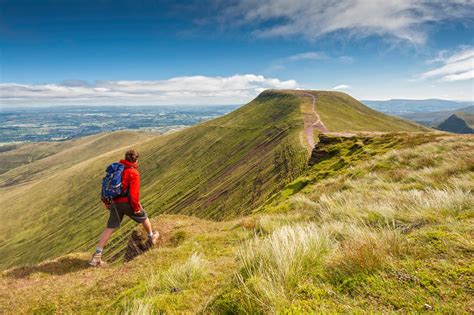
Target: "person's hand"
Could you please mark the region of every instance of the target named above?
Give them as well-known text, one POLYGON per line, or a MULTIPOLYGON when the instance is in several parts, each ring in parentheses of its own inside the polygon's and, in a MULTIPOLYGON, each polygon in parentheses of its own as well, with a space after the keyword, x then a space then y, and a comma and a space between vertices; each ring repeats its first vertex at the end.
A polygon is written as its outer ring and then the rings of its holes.
POLYGON ((102 199, 102 201, 107 210, 110 210, 110 204, 106 199, 102 199))
POLYGON ((141 205, 140 208, 138 210, 134 210, 135 215, 136 214, 139 214, 143 212, 144 210, 144 209, 141 205))

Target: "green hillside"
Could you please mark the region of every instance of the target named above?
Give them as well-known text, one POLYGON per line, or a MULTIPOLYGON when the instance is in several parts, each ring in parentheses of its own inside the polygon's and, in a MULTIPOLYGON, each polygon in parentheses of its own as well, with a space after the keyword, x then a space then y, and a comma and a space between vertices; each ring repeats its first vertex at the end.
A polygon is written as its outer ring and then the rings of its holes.
MULTIPOLYGON (((311 112, 311 99, 305 94, 312 93, 316 96, 315 108, 330 131, 416 131, 425 129, 415 124, 374 112, 343 93, 304 91, 265 91, 250 103, 227 115, 178 132, 138 142, 129 142, 141 153, 140 166, 142 177, 142 199, 145 209, 152 215, 167 213, 185 214, 213 220, 229 219, 248 214, 301 174, 307 167, 309 150, 304 132, 308 121, 314 121, 315 112, 311 112)), ((92 249, 99 234, 105 224, 107 213, 98 200, 99 186, 105 167, 111 162, 121 158, 125 149, 115 145, 116 150, 97 155, 98 145, 91 150, 83 148, 70 149, 4 173, 1 177, 5 187, 1 188, 2 218, 3 225, 0 231, 0 266, 5 267, 37 262, 66 253, 92 249), (16 184, 28 179, 28 184, 16 184), (25 226, 24 222, 35 222, 25 226)), ((108 257, 121 258, 128 232, 135 225, 128 221, 114 237, 107 252, 108 257)))
POLYGON ((0 163, 4 174, 0 174, 0 187, 10 186, 15 185, 36 179, 56 171, 60 171, 68 167, 88 159, 111 151, 117 148, 149 139, 156 136, 156 134, 142 132, 122 131, 117 131, 95 135, 72 140, 57 142, 28 143, 10 146, 9 150, 0 151, 0 163))
POLYGON ((4 145, 0 147, 0 175, 14 168, 21 166, 57 153, 72 144, 70 141, 62 141, 60 142, 47 142, 33 143, 11 144, 4 145))
POLYGON ((347 94, 339 92, 323 92, 313 92, 317 99, 316 105, 316 109, 322 120, 330 131, 375 131, 379 132, 402 131, 408 131, 412 132, 421 131, 427 131, 427 128, 397 117, 387 115, 369 108, 347 94))
MULTIPOLYGON (((437 313, 472 313, 472 291, 470 287, 474 280, 472 267, 474 203, 472 194, 474 143, 472 137, 437 133, 425 134, 394 133, 372 134, 347 137, 324 135, 313 153, 313 163, 266 204, 251 215, 219 222, 180 215, 161 215, 152 220, 164 235, 160 246, 124 264, 117 264, 102 268, 88 268, 86 263, 90 253, 76 253, 28 267, 16 268, 3 272, 0 278, 0 312, 8 314, 39 313, 152 314, 165 313, 263 314, 288 313, 418 313, 430 311, 437 313)), ((134 235, 143 233, 140 227, 134 235)))

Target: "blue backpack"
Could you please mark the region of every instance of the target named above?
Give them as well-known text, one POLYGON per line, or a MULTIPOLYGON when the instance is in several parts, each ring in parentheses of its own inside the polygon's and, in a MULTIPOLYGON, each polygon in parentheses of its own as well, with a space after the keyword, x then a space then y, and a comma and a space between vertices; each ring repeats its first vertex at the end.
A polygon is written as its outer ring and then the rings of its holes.
POLYGON ((117 197, 122 196, 127 192, 122 192, 122 175, 125 168, 123 164, 119 163, 113 163, 108 166, 106 170, 106 174, 102 182, 102 190, 101 195, 103 200, 110 200, 117 197))

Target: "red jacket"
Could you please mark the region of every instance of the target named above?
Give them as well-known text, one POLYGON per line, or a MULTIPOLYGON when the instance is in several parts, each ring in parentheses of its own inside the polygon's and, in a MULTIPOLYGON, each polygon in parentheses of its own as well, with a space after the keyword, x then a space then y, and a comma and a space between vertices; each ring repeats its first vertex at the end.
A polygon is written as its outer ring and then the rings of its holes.
POLYGON ((120 160, 120 163, 125 166, 122 176, 122 191, 128 191, 128 196, 115 198, 112 200, 116 203, 127 203, 129 202, 132 208, 136 212, 141 211, 142 207, 140 203, 140 175, 137 169, 137 164, 130 162, 126 160, 120 160))

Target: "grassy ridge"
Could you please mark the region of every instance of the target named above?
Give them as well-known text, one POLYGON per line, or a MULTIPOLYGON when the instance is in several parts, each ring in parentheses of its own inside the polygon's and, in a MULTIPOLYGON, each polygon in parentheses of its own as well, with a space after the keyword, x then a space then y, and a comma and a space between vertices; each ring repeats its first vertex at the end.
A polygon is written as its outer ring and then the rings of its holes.
MULTIPOLYGON (((142 176, 142 203, 149 214, 154 215, 165 213, 186 214, 208 219, 221 220, 244 215, 249 213, 301 174, 307 166, 308 152, 302 137, 304 121, 303 106, 307 115, 309 98, 301 95, 302 91, 265 91, 250 103, 227 115, 175 133, 142 141, 131 141, 141 154, 140 169, 142 176)), ((99 234, 104 225, 108 214, 99 201, 99 187, 106 165, 123 157, 124 148, 117 148, 125 143, 113 143, 114 138, 98 137, 92 145, 83 146, 79 145, 54 155, 14 169, 0 176, 3 184, 11 185, 2 189, 1 203, 4 207, 1 213, 3 225, 0 231, 0 267, 37 262, 70 252, 92 249, 99 234), (29 180, 24 186, 14 184, 29 180), (114 151, 106 152, 109 147, 115 147, 114 151), (23 222, 35 222, 25 227, 23 222)), ((324 92, 311 92, 317 95, 316 109, 321 112, 322 120, 333 130, 358 130, 360 120, 365 121, 367 130, 388 129, 395 131, 406 130, 414 126, 368 109, 345 94, 324 92), (339 121, 334 126, 328 121, 347 114, 353 118, 339 121)), ((135 225, 128 220, 113 238, 107 252, 108 257, 120 258, 130 229, 135 225)))
POLYGON ((239 313, 386 312, 421 312, 430 308, 439 313, 472 313, 472 293, 469 287, 473 280, 471 259, 474 248, 470 238, 472 234, 474 201, 471 193, 473 176, 474 144, 472 138, 459 136, 393 134, 368 137, 334 138, 323 150, 330 152, 338 150, 341 155, 330 155, 307 169, 297 181, 316 179, 288 198, 282 198, 255 215, 222 222, 200 220, 192 217, 168 215, 156 218, 153 223, 160 227, 164 237, 162 247, 145 253, 129 263, 98 269, 84 269, 88 255, 77 254, 29 267, 13 269, 3 273, 0 279, 0 311, 7 313, 58 312, 90 313, 141 312, 145 314, 192 312, 239 313), (341 157, 349 161, 351 165, 341 167, 341 157))
MULTIPOLYGON (((299 109, 301 101, 298 97, 282 93, 264 93, 251 103, 226 116, 165 136, 135 144, 141 155, 140 166, 142 177, 142 203, 149 214, 170 213, 182 213, 217 219, 227 218, 250 212, 259 203, 300 174, 306 164, 307 150, 299 143, 299 134, 302 124, 302 120, 299 109)), ((5 206, 1 214, 3 224, 0 234, 1 266, 9 266, 26 263, 36 262, 68 252, 93 248, 99 233, 105 223, 108 214, 100 203, 98 198, 100 183, 105 168, 109 163, 122 157, 124 149, 118 149, 112 152, 94 157, 72 165, 64 165, 60 171, 51 171, 50 176, 23 186, 11 186, 6 194, 2 194, 1 201, 5 206), (32 222, 36 224, 18 229, 22 222, 32 222), (16 220, 8 220, 12 216, 16 220)), ((129 229, 135 225, 128 221, 113 238, 108 254, 112 256, 122 252, 129 229)))

